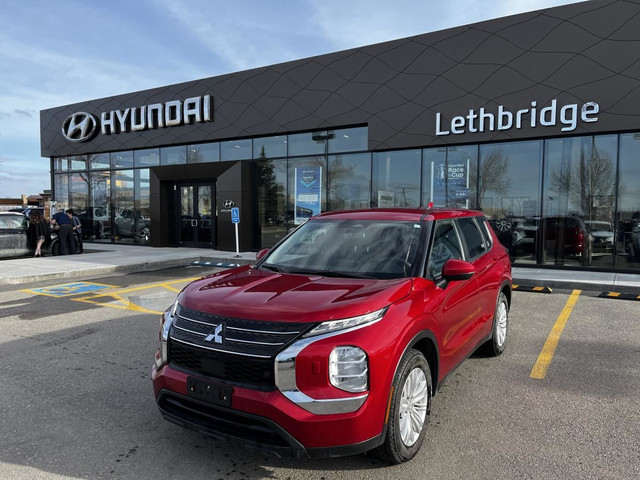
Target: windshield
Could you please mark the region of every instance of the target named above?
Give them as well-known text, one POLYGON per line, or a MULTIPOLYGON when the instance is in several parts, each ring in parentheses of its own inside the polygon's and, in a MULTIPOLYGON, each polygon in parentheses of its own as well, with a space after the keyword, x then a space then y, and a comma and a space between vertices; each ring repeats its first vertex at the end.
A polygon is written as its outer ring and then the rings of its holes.
POLYGON ((290 273, 317 274, 329 276, 342 276, 364 278, 398 278, 411 276, 418 258, 417 254, 420 244, 420 239, 425 223, 390 221, 338 220, 319 219, 309 221, 298 229, 277 248, 270 253, 261 267, 281 272, 290 273))

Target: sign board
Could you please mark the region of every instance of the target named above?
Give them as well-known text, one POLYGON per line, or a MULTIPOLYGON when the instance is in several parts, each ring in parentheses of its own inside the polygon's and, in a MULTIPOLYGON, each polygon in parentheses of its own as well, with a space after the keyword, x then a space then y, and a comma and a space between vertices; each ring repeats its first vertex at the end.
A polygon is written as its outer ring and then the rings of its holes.
POLYGON ((235 207, 231 208, 231 217, 232 223, 236 224, 240 223, 240 216, 239 207, 235 207))

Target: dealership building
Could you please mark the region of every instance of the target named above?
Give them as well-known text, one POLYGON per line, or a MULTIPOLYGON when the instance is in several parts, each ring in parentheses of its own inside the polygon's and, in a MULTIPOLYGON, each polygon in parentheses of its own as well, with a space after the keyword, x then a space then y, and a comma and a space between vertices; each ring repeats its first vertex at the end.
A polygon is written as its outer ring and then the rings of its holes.
POLYGON ((640 267, 640 1, 596 0, 512 16, 280 64, 59 107, 41 111, 41 156, 50 158, 53 198, 58 208, 72 208, 81 215, 87 241, 236 250, 232 210, 238 207, 240 250, 268 248, 308 217, 326 211, 382 207, 450 206, 479 209, 485 213, 504 244, 510 249, 514 265, 637 272, 640 267))

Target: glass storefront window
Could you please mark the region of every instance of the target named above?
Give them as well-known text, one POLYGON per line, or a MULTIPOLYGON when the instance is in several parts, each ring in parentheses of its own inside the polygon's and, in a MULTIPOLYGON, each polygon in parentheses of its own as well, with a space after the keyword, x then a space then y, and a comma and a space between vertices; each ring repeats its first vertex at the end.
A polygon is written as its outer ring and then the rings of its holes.
POLYGON ((91 170, 108 169, 110 165, 109 153, 103 153, 101 154, 92 154, 88 155, 89 163, 89 167, 91 170))
POLYGON ((80 156, 75 156, 69 157, 70 165, 70 170, 75 171, 87 171, 87 164, 88 156, 84 155, 80 156))
POLYGON ((567 265, 595 266, 609 268, 613 266, 613 216, 615 205, 615 184, 617 149, 617 135, 576 137, 547 140, 545 144, 545 173, 543 199, 543 217, 537 239, 540 253, 539 262, 560 266, 567 265))
POLYGON ((270 248, 286 235, 287 229, 287 159, 281 159, 256 161, 258 184, 257 201, 258 219, 260 230, 259 248, 270 248))
POLYGON ((472 208, 477 208, 476 200, 477 196, 477 166, 478 146, 443 147, 423 150, 422 191, 421 206, 427 206, 431 201, 435 207, 472 208))
POLYGON ((187 148, 187 163, 191 164, 195 163, 220 162, 220 144, 217 142, 213 143, 190 145, 187 148))
POLYGON ((134 171, 134 204, 135 206, 133 214, 133 233, 132 237, 134 242, 144 244, 149 244, 151 237, 150 208, 150 176, 149 169, 139 169, 134 171))
POLYGON ((111 241, 111 230, 110 207, 111 193, 110 189, 111 181, 111 176, 109 171, 95 171, 90 174, 90 183, 89 206, 84 210, 80 212, 79 217, 83 227, 83 234, 87 239, 95 241, 111 241))
POLYGON ((112 172, 111 179, 113 187, 112 201, 114 210, 111 216, 113 222, 111 230, 112 235, 116 242, 123 243, 133 243, 138 233, 135 227, 136 223, 134 196, 134 190, 135 186, 133 170, 120 170, 112 172))
POLYGON ((333 137, 329 136, 328 143, 328 152, 330 153, 343 152, 364 151, 368 150, 367 127, 356 127, 358 128, 341 129, 333 132, 333 137))
POLYGON ((134 167, 154 166, 158 166, 160 163, 160 153, 158 148, 149 149, 139 150, 134 151, 134 167))
POLYGON ((370 204, 371 176, 371 153, 343 155, 330 156, 328 160, 328 210, 336 210, 369 208, 370 204))
POLYGON ((312 155, 320 155, 325 153, 326 142, 329 136, 327 132, 306 132, 308 133, 293 134, 288 136, 288 142, 289 156, 312 155))
POLYGON ((56 206, 57 210, 69 208, 68 174, 59 174, 54 176, 54 187, 56 206))
POLYGON ((123 151, 121 152, 115 152, 111 153, 110 157, 111 161, 111 168, 132 168, 134 164, 133 155, 133 151, 123 151))
POLYGON ((252 139, 246 139, 244 140, 239 140, 225 141, 220 143, 221 153, 221 160, 224 161, 239 160, 250 159, 252 156, 252 139))
POLYGON ((166 165, 185 164, 186 162, 186 146, 179 146, 177 147, 164 147, 160 149, 160 157, 161 159, 160 164, 164 166, 166 165))
POLYGON ((290 159, 288 163, 288 184, 289 206, 289 218, 293 220, 294 225, 300 224, 312 216, 320 213, 326 210, 326 179, 327 175, 326 160, 324 156, 317 157, 294 159, 290 159))
POLYGON ((83 172, 84 173, 70 174, 69 177, 69 208, 73 209, 77 214, 86 209, 88 203, 89 177, 87 173, 83 172))
POLYGON ((56 157, 53 162, 54 166, 54 172, 67 172, 69 169, 69 159, 66 157, 56 157))
POLYGON ((484 145, 480 147, 480 158, 478 190, 479 207, 488 217, 501 242, 508 248, 514 261, 536 262, 536 247, 535 234, 537 230, 536 223, 540 215, 541 166, 542 162, 543 141, 524 141, 519 142, 484 145))
POLYGON ((421 150, 405 150, 403 151, 377 152, 373 154, 373 192, 372 205, 376 207, 416 207, 420 204, 421 150))
POLYGON ((253 139, 253 158, 259 159, 262 158, 271 158, 286 157, 287 153, 287 136, 275 136, 271 137, 262 137, 253 139))
POLYGON ((640 133, 620 135, 620 151, 617 196, 617 212, 615 226, 616 252, 616 267, 624 269, 640 269, 640 140, 640 133))

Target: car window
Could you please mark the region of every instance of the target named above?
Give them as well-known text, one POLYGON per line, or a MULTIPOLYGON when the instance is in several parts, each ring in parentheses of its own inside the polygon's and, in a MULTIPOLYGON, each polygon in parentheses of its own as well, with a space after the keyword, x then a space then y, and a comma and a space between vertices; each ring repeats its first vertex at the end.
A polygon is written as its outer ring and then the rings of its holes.
POLYGON ((8 218, 4 216, 0 216, 0 229, 5 229, 10 228, 8 222, 8 218))
POLYGON ((461 218, 457 220, 459 226, 463 237, 467 246, 470 259, 473 259, 485 253, 488 249, 483 236, 478 226, 472 217, 467 217, 465 218, 461 218))
POLYGON ((434 279, 439 278, 442 273, 442 268, 445 262, 450 259, 463 259, 461 244, 456 230, 451 220, 442 220, 436 222, 434 237, 429 257, 428 266, 428 276, 434 279))
POLYGON ((487 249, 490 250, 493 244, 493 239, 491 233, 490 226, 486 218, 478 218, 477 221, 481 225, 481 229, 487 249))

